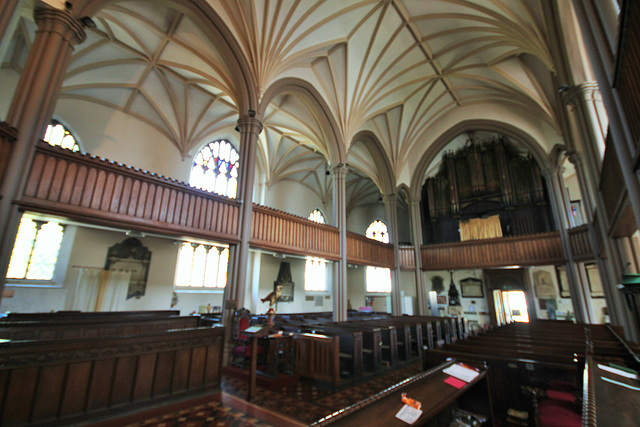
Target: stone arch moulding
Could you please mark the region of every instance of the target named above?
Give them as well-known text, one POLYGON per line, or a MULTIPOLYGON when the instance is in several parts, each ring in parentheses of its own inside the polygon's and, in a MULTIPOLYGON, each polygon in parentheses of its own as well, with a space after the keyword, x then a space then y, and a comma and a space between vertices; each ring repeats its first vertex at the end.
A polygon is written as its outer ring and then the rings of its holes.
MULTIPOLYGON (((152 3, 161 2, 174 9, 189 15, 191 19, 200 26, 204 33, 208 35, 210 40, 219 51, 230 71, 230 77, 233 82, 236 93, 236 102, 241 116, 247 115, 250 110, 258 111, 259 95, 256 82, 247 59, 232 33, 223 20, 215 11, 207 0, 144 0, 152 3)), ((79 18, 95 16, 98 11, 113 3, 122 2, 121 0, 74 0, 73 5, 73 14, 79 18)))
MULTIPOLYGON (((378 137, 373 132, 365 130, 357 133, 354 137, 351 146, 357 142, 362 142, 374 159, 376 165, 376 169, 381 173, 376 177, 369 176, 379 187, 380 190, 384 195, 396 193, 396 181, 395 174, 390 161, 378 137)), ((367 175, 366 171, 361 171, 367 175)))
POLYGON ((433 160, 447 145, 451 140, 463 132, 472 131, 489 131, 502 133, 504 135, 512 138, 520 143, 529 151, 540 166, 542 170, 547 169, 550 165, 550 161, 549 157, 535 139, 525 132, 518 128, 509 124, 501 122, 484 120, 471 120, 461 122, 442 133, 426 151, 420 159, 412 177, 410 189, 411 193, 411 197, 420 200, 422 185, 426 179, 425 175, 430 164, 433 160))
POLYGON ((295 78, 284 78, 273 83, 268 87, 263 96, 258 111, 258 116, 263 117, 266 109, 273 99, 278 95, 284 93, 289 93, 300 97, 307 101, 309 105, 313 105, 317 108, 315 116, 320 121, 323 128, 327 130, 328 141, 326 141, 329 157, 328 161, 331 167, 346 162, 345 144, 339 136, 340 134, 338 125, 328 105, 314 86, 310 82, 295 78))

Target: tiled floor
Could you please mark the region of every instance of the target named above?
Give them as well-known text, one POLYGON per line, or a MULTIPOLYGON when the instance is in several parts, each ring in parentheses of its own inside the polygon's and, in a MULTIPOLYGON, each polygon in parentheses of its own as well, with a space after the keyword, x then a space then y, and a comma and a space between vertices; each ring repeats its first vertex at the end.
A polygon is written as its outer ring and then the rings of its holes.
POLYGON ((223 392, 181 404, 158 408, 99 424, 94 427, 120 426, 143 427, 235 427, 256 426, 260 427, 273 426, 304 426, 325 416, 374 394, 404 379, 420 372, 422 365, 418 362, 387 373, 370 380, 349 386, 336 392, 330 387, 315 384, 309 381, 300 381, 296 385, 275 390, 259 388, 255 400, 250 403, 245 400, 247 393, 247 382, 241 379, 225 375, 222 382, 223 392))

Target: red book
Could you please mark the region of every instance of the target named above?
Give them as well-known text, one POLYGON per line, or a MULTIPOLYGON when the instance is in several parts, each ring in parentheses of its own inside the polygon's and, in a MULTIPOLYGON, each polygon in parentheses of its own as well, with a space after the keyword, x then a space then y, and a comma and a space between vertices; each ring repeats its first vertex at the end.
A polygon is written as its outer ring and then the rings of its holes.
POLYGON ((448 378, 444 380, 444 382, 458 389, 460 389, 464 387, 467 383, 456 378, 449 376, 448 378))

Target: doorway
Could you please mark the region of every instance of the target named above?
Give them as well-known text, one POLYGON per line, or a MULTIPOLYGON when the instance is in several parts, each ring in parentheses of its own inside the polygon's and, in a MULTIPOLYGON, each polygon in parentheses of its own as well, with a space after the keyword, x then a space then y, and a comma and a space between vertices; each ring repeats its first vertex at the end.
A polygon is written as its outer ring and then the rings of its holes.
POLYGON ((512 268, 510 269, 505 269, 485 270, 484 274, 490 291, 488 294, 492 301, 488 301, 491 317, 491 321, 498 326, 508 323, 515 322, 529 322, 531 316, 530 307, 533 307, 530 292, 527 292, 530 287, 527 278, 526 270, 521 268, 512 268))

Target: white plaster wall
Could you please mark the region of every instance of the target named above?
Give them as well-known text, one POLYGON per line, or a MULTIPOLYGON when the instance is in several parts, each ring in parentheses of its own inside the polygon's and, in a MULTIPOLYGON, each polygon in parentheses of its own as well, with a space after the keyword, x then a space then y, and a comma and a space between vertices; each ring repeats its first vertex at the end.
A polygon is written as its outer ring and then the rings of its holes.
POLYGON ((415 280, 415 273, 411 271, 401 271, 399 275, 399 279, 401 290, 402 304, 403 310, 403 314, 408 314, 405 305, 407 302, 407 297, 411 298, 411 308, 413 315, 418 315, 418 309, 417 290, 415 280))
POLYGON ((357 310, 361 307, 365 307, 365 267, 361 266, 351 266, 347 268, 347 297, 350 305, 353 310, 357 310))
MULTIPOLYGON (((460 299, 463 310, 463 316, 467 318, 470 323, 475 323, 483 327, 490 324, 486 285, 482 270, 457 270, 453 272, 453 278, 454 284, 460 295, 460 299), (470 277, 483 280, 484 297, 480 298, 463 298, 459 281, 470 277)), ((437 308, 444 308, 445 316, 447 313, 447 307, 449 300, 448 294, 451 281, 451 277, 449 271, 424 271, 426 288, 427 292, 432 291, 432 277, 439 276, 443 278, 444 291, 439 294, 447 296, 447 305, 439 304, 437 308)), ((437 313, 437 309, 433 313, 437 313)))
POLYGON ((283 180, 277 182, 266 190, 264 205, 306 218, 315 209, 319 209, 325 217, 326 223, 331 225, 333 223, 332 212, 332 205, 330 200, 325 205, 315 192, 298 182, 283 180))
MULTIPOLYGON (((305 291, 304 286, 305 266, 306 260, 292 257, 280 258, 275 257, 271 254, 263 253, 260 259, 260 267, 258 295, 257 301, 252 301, 253 312, 259 314, 265 314, 269 308, 269 302, 260 302, 260 299, 265 297, 274 290, 274 283, 277 278, 281 262, 289 262, 292 276, 295 285, 294 292, 294 298, 292 302, 277 302, 276 313, 326 312, 330 312, 333 310, 331 293, 330 295, 332 278, 331 274, 332 264, 327 262, 327 271, 326 278, 329 292, 309 292, 305 291), (322 305, 318 306, 315 305, 315 298, 310 301, 305 300, 307 296, 313 297, 318 296, 322 296, 322 305)), ((250 271, 249 277, 255 277, 250 271)))
POLYGON ((347 230, 361 235, 365 235, 366 230, 371 223, 376 220, 382 220, 385 224, 389 225, 387 220, 385 208, 384 204, 381 201, 380 203, 376 203, 359 206, 350 211, 347 217, 347 230))

